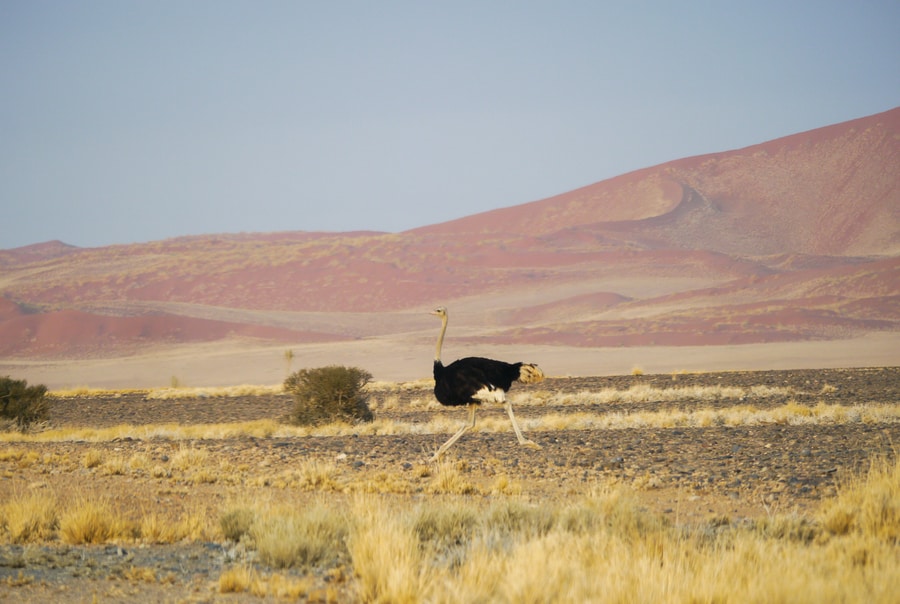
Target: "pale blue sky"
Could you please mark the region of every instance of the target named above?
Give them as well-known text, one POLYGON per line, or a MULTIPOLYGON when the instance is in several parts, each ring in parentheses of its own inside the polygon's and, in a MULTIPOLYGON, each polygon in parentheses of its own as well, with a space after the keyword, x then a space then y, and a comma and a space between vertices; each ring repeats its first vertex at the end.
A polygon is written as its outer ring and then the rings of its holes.
POLYGON ((688 156, 728 150, 891 109, 900 104, 900 5, 896 0, 607 2, 417 1, 87 1, 3 0, 0 4, 0 196, 3 218, 0 249, 57 239, 82 247, 148 241, 189 234, 297 230, 403 230, 547 197, 637 169, 688 156))

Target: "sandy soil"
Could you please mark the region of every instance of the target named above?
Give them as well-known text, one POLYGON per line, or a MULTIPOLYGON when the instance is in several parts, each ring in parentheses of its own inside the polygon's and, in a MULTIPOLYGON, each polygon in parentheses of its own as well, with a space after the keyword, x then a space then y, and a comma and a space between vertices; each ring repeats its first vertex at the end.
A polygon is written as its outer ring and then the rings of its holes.
MULTIPOLYGON (((865 469, 874 455, 896 455, 900 424, 855 423, 820 425, 769 424, 734 427, 529 431, 528 436, 543 446, 540 451, 518 446, 512 432, 473 432, 465 435, 447 454, 448 460, 465 460, 464 478, 486 489, 465 499, 475 502, 489 498, 489 486, 500 476, 507 476, 523 485, 521 497, 534 502, 567 500, 600 483, 617 482, 637 486, 641 504, 679 523, 706 523, 723 517, 734 523, 778 512, 811 513, 824 498, 834 495, 842 478, 865 469)), ((92 442, 11 443, 16 449, 34 451, 46 459, 74 460, 68 466, 24 465, 13 460, 0 462, 0 494, 47 488, 64 498, 87 489, 108 494, 122 510, 157 510, 168 517, 197 508, 217 518, 228 501, 264 497, 287 499, 298 505, 315 497, 346 498, 340 491, 279 487, 276 480, 314 458, 333 465, 334 483, 348 485, 391 479, 408 486, 404 501, 420 501, 429 494, 428 455, 447 438, 447 434, 397 434, 291 438, 232 438, 178 442, 163 438, 92 442), (89 449, 101 449, 105 458, 143 456, 152 465, 166 467, 180 448, 205 449, 211 466, 231 469, 235 475, 198 483, 136 470, 113 475, 78 463, 89 449)), ((155 545, 125 543, 94 546, 71 546, 53 542, 42 545, 0 545, 0 601, 88 601, 95 597, 102 601, 238 601, 247 598, 216 593, 218 575, 236 562, 234 544, 222 542, 155 545), (135 579, 135 568, 152 573, 153 581, 135 579)), ((551 378, 540 384, 515 388, 520 391, 579 392, 645 384, 660 388, 702 385, 766 386, 787 388, 785 396, 705 401, 687 399, 590 407, 593 414, 750 405, 762 409, 793 401, 800 405, 877 403, 893 404, 900 400, 900 368, 639 375, 580 378, 551 378)), ((287 396, 161 401, 135 396, 54 400, 51 419, 55 426, 110 426, 120 424, 199 424, 283 418, 292 404, 287 396)), ((439 413, 463 422, 463 409, 426 409, 412 402, 430 398, 428 391, 406 391, 377 417, 411 423, 426 422, 439 413)), ((586 411, 583 407, 520 404, 516 413, 522 420, 546 414, 586 411)), ((480 410, 479 418, 503 417, 502 408, 480 410)), ((322 574, 318 576, 323 590, 328 579, 322 574)))
MULTIPOLYGON (((366 338, 349 342, 283 345, 264 345, 244 340, 166 347, 132 356, 71 360, 22 360, 0 359, 0 375, 9 375, 56 389, 79 387, 108 388, 157 388, 171 385, 174 377, 182 386, 222 386, 242 384, 280 384, 289 372, 301 368, 336 364, 361 367, 371 372, 376 380, 409 381, 430 377, 435 333, 431 320, 423 332, 391 337, 366 338), (295 356, 289 365, 285 361, 286 350, 291 350, 295 356)), ((568 377, 630 374, 635 367, 648 374, 681 371, 726 371, 891 366, 900 364, 900 332, 882 332, 844 340, 713 346, 658 346, 615 348, 586 348, 559 346, 467 346, 451 340, 445 347, 444 357, 449 360, 471 355, 538 363, 547 375, 568 377)))

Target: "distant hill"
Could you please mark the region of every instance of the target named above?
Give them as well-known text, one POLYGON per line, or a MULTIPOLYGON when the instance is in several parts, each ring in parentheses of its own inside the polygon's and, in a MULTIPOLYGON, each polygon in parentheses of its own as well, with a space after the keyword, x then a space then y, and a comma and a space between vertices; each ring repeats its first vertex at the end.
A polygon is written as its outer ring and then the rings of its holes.
POLYGON ((691 249, 745 256, 791 253, 826 255, 896 255, 900 250, 900 139, 900 107, 892 111, 794 135, 739 150, 687 158, 620 176, 537 202, 472 216, 417 230, 429 234, 525 235, 566 239, 575 233, 615 245, 632 245, 644 249, 691 249))
POLYGON ((0 250, 0 268, 8 267, 17 267, 26 264, 48 260, 76 252, 80 249, 75 246, 69 245, 57 240, 39 243, 8 250, 0 250))
POLYGON ((86 249, 50 242, 0 252, 0 356, 10 358, 130 354, 145 347, 237 337, 280 342, 313 342, 379 337, 422 328, 415 316, 437 303, 464 309, 478 329, 456 331, 456 340, 581 346, 692 345, 830 339, 900 328, 900 113, 898 109, 736 150, 677 160, 627 174, 549 198, 398 233, 285 233, 201 235, 138 244, 86 249))

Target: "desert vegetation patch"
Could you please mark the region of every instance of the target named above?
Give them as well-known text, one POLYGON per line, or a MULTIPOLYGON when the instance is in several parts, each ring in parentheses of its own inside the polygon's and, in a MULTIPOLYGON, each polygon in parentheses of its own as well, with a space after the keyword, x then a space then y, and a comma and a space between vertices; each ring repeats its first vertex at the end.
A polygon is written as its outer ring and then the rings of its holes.
POLYGON ((176 397, 147 391, 48 393, 49 422, 36 429, 0 433, 0 591, 18 601, 163 599, 435 602, 450 601, 809 601, 890 602, 900 575, 900 467, 898 463, 900 369, 873 369, 782 372, 634 374, 604 378, 554 378, 510 392, 523 428, 543 449, 519 447, 502 409, 481 409, 478 423, 438 463, 427 462, 431 454, 465 419, 465 412, 436 405, 426 383, 392 384, 366 382, 364 392, 373 420, 298 425, 289 420, 295 397, 274 387, 210 392, 182 388, 176 397), (136 421, 118 422, 128 408, 136 421))

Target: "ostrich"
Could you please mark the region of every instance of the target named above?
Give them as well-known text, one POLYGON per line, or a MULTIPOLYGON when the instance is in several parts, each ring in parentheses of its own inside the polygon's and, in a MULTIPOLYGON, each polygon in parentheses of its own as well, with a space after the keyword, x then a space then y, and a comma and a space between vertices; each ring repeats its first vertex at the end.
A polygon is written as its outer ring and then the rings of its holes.
POLYGON ((475 425, 476 406, 484 402, 492 402, 503 403, 511 421, 518 440, 519 444, 539 448, 540 446, 524 437, 513 412, 511 405, 506 399, 506 393, 516 380, 526 383, 540 382, 544 377, 543 373, 537 365, 519 362, 513 364, 491 359, 478 357, 469 357, 458 360, 445 367, 441 361, 441 349, 448 322, 448 316, 446 307, 440 307, 430 313, 442 318, 442 327, 437 342, 433 370, 435 382, 434 393, 438 401, 445 406, 467 406, 469 411, 469 420, 456 433, 439 448, 432 458, 434 462, 461 437, 464 433, 475 425))

